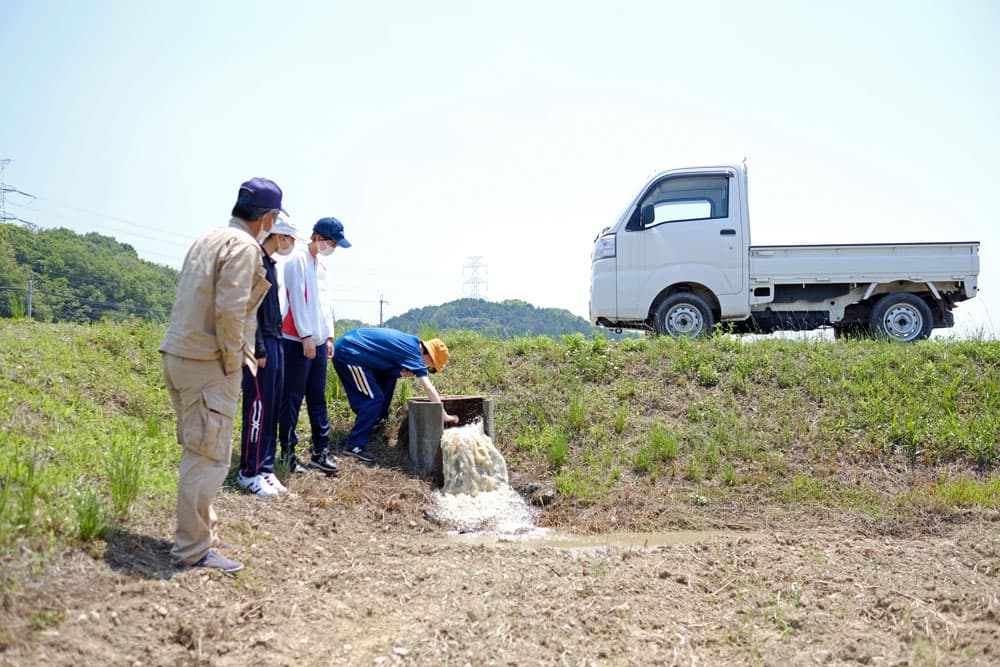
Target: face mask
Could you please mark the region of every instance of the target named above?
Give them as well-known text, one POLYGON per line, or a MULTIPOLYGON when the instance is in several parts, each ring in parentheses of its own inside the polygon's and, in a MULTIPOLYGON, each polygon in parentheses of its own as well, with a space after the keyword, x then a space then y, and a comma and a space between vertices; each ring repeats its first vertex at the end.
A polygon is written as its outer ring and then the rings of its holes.
POLYGON ((275 252, 279 255, 285 256, 290 255, 294 248, 294 243, 290 243, 287 247, 282 247, 279 240, 278 247, 275 252))
POLYGON ((336 248, 336 246, 333 246, 326 242, 323 247, 318 250, 318 253, 323 256, 328 256, 332 255, 336 248))
POLYGON ((262 244, 267 238, 271 234, 271 230, 278 219, 276 212, 271 219, 271 223, 266 225, 263 223, 261 224, 261 228, 256 237, 257 242, 262 244))

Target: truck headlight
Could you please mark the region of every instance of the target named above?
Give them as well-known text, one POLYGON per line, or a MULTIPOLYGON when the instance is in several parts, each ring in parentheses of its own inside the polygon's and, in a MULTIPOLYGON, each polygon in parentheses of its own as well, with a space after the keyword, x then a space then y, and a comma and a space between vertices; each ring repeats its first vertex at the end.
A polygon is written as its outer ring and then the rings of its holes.
POLYGON ((595 261, 606 258, 614 258, 616 255, 616 237, 613 233, 599 238, 595 243, 592 254, 592 261, 595 261))

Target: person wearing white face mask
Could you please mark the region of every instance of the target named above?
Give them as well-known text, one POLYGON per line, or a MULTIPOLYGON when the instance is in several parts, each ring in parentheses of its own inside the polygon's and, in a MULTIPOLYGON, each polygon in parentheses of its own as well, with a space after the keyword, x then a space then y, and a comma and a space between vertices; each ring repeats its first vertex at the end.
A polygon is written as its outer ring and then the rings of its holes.
POLYGON ((216 531, 217 517, 211 503, 228 472, 232 446, 233 426, 240 392, 241 368, 246 364, 254 374, 257 369, 254 346, 258 307, 271 287, 262 264, 262 251, 257 239, 267 238, 282 207, 282 191, 272 180, 255 177, 241 184, 229 224, 209 231, 194 242, 183 261, 170 321, 158 351, 162 352, 165 384, 177 417, 177 438, 182 447, 178 480, 175 540, 170 554, 177 564, 220 569, 231 573, 242 569, 242 564, 214 551, 224 546, 216 531))
POLYGON ((294 248, 297 235, 296 226, 287 215, 278 219, 261 245, 264 251, 263 265, 271 287, 257 311, 257 327, 255 349, 258 371, 255 375, 244 368, 242 390, 241 462, 236 481, 241 488, 257 496, 266 497, 287 494, 287 489, 275 474, 278 415, 282 393, 284 354, 282 339, 282 322, 277 275, 273 255, 289 255, 294 248))
POLYGON ((302 401, 305 397, 311 427, 312 445, 308 466, 330 475, 336 475, 339 469, 329 452, 330 428, 326 403, 326 382, 328 363, 333 355, 334 324, 330 308, 322 302, 317 276, 319 256, 327 257, 338 247, 351 247, 344 235, 344 225, 334 217, 319 219, 315 224, 307 247, 293 252, 284 265, 284 282, 288 303, 282 326, 284 357, 283 389, 279 417, 278 437, 281 449, 281 459, 293 474, 306 471, 295 455, 298 439, 295 433, 302 401))

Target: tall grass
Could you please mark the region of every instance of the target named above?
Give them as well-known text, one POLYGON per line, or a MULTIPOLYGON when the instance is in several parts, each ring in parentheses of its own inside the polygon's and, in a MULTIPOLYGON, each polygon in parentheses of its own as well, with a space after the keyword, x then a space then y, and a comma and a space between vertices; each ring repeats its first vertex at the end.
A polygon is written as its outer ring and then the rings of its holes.
POLYGON ((42 483, 35 454, 31 449, 19 449, 12 452, 4 473, 0 479, 0 537, 28 534, 32 532, 36 524, 36 506, 42 483))
POLYGON ((10 291, 7 293, 8 297, 8 304, 12 319, 21 319, 25 318, 27 313, 26 308, 26 299, 16 292, 10 291))
POLYGON ((163 384, 158 345, 163 333, 163 326, 137 322, 91 325, 67 325, 8 319, 0 321, 0 364, 6 371, 0 375, 0 405, 16 406, 0 420, 0 551, 39 536, 99 534, 98 498, 105 493, 111 498, 114 474, 119 492, 118 510, 137 506, 140 488, 144 507, 155 511, 172 506, 176 485, 176 467, 180 452, 175 440, 173 412, 163 384), (138 476, 122 451, 112 455, 112 446, 125 437, 131 438, 134 454, 141 454, 138 476), (79 490, 96 494, 80 500, 79 490), (120 460, 119 473, 111 472, 115 460, 120 460))
POLYGON ((664 424, 654 424, 646 441, 641 445, 632 458, 633 465, 637 471, 656 475, 662 464, 676 459, 679 451, 679 445, 675 436, 669 432, 664 424))
POLYGON ((106 517, 99 493, 93 490, 78 492, 73 499, 77 522, 77 533, 81 541, 90 541, 102 535, 106 524, 106 517))
POLYGON ((129 437, 120 437, 113 440, 108 454, 106 463, 112 510, 117 519, 126 519, 129 515, 134 503, 139 494, 144 462, 140 444, 137 439, 129 437))

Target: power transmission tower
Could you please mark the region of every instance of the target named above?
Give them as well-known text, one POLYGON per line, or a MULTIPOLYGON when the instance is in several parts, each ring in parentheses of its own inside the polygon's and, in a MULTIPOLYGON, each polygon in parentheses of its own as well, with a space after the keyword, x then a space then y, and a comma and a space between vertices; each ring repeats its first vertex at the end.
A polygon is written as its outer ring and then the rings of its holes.
POLYGON ((0 159, 0 223, 10 221, 16 221, 35 227, 31 222, 20 217, 7 214, 6 205, 6 194, 13 193, 28 197, 31 201, 36 198, 32 195, 18 189, 7 185, 5 181, 4 172, 6 168, 12 161, 11 159, 0 159))
POLYGON ((463 294, 467 293, 464 287, 468 286, 468 296, 475 299, 485 298, 487 282, 487 265, 481 262, 482 256, 472 256, 467 258, 467 262, 463 268, 463 294), (482 278, 480 275, 480 269, 482 272, 482 278))

